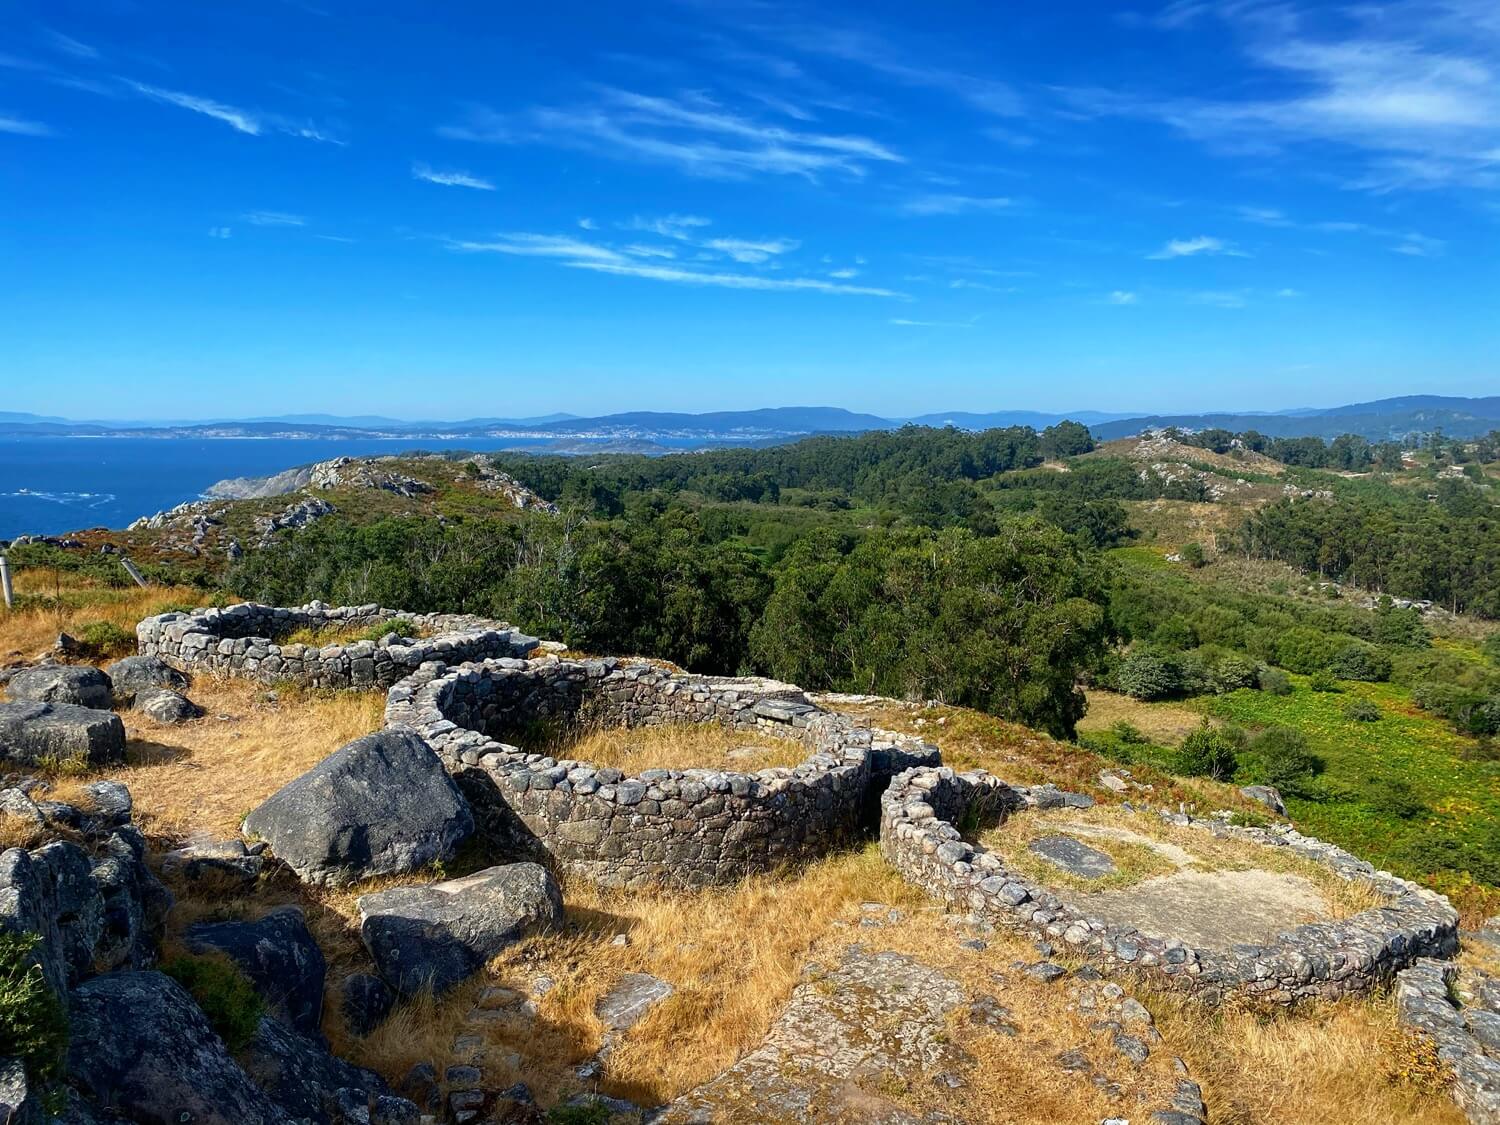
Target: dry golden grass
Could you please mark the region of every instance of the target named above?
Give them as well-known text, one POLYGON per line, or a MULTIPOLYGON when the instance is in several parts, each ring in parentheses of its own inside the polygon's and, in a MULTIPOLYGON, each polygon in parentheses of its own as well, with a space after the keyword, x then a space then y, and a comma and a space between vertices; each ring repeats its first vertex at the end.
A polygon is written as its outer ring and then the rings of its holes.
POLYGON ((195 677, 188 694, 207 712, 203 718, 181 725, 161 725, 135 711, 122 712, 128 735, 126 766, 107 768, 103 774, 129 785, 142 828, 150 834, 178 836, 195 829, 234 836, 245 813, 345 743, 379 728, 383 720, 384 697, 381 693, 315 692, 281 684, 273 695, 262 685, 234 679, 195 677))
POLYGON ((1094 688, 1087 691, 1088 712, 1078 724, 1079 733, 1106 731, 1119 722, 1127 722, 1158 744, 1171 746, 1180 742, 1181 738, 1202 724, 1204 717, 1201 711, 1170 703, 1146 703, 1115 692, 1094 688))
POLYGON ((0 605, 0 663, 29 658, 52 648, 60 632, 79 633, 87 623, 105 621, 132 633, 140 619, 166 611, 169 607, 200 604, 204 592, 188 587, 115 587, 93 584, 74 575, 59 576, 56 589, 51 571, 28 569, 15 574, 16 593, 48 599, 48 604, 6 612, 0 605))
POLYGON ((560 739, 549 744, 545 752, 601 767, 612 766, 634 776, 647 769, 685 769, 696 768, 749 772, 771 767, 795 767, 807 758, 809 752, 798 742, 747 732, 734 731, 715 724, 676 724, 630 728, 597 729, 574 739, 560 739))
POLYGON ((1271 1016, 1228 1008, 1213 1012, 1176 997, 1145 998, 1168 1042, 1185 1058, 1194 1077, 1203 1084, 1214 1125, 1281 1125, 1287 1121, 1315 1125, 1461 1125, 1466 1120, 1438 1084, 1420 1045, 1398 1032, 1392 1003, 1386 998, 1304 1007, 1294 1015, 1271 1016))
POLYGON ((377 641, 389 633, 395 632, 406 638, 423 638, 431 635, 431 630, 417 626, 411 619, 397 618, 368 626, 345 626, 329 625, 321 627, 301 627, 278 639, 278 643, 284 645, 298 644, 319 648, 330 645, 346 645, 361 640, 377 641))

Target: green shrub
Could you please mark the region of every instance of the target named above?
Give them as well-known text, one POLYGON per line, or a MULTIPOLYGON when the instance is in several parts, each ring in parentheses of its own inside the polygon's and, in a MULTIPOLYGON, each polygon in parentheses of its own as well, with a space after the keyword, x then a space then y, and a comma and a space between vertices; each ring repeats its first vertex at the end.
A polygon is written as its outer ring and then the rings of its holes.
POLYGON ((1180 615, 1175 615, 1162 622, 1152 633, 1152 641, 1155 645, 1168 650, 1180 650, 1192 648, 1198 643, 1196 634, 1191 624, 1180 615))
POLYGON ((1184 692, 1191 694, 1224 694, 1254 685, 1256 681, 1256 664, 1243 655, 1221 647, 1205 645, 1190 653, 1181 654, 1177 659, 1184 692))
POLYGON ((1206 719, 1202 725, 1184 737, 1177 750, 1174 761, 1175 772, 1187 776, 1200 776, 1223 780, 1233 776, 1238 766, 1238 753, 1244 742, 1242 733, 1231 728, 1214 728, 1206 719))
POLYGON ((1276 663, 1291 671, 1303 674, 1312 674, 1319 670, 1324 669, 1343 646, 1339 638, 1307 626, 1296 626, 1282 632, 1275 640, 1276 663))
POLYGON ((557 1105, 548 1110, 545 1119, 548 1125, 607 1125, 611 1117, 610 1109, 602 1102, 597 1100, 588 1100, 577 1104, 567 1105, 557 1105))
POLYGON ((1181 676, 1177 666, 1167 659, 1145 652, 1130 652, 1120 661, 1116 675, 1116 682, 1123 693, 1140 700, 1152 700, 1165 698, 1175 694, 1181 690, 1181 676))
POLYGON ((1488 659, 1500 666, 1500 629, 1486 637, 1481 647, 1481 651, 1488 659))
POLYGON ((1405 780, 1397 778, 1374 781, 1362 796, 1363 802, 1374 811, 1384 817, 1391 817, 1402 820, 1411 820, 1427 812, 1427 808, 1405 780))
POLYGON ((1278 668, 1267 666, 1262 666, 1257 673, 1257 680, 1260 690, 1274 696, 1283 696, 1290 695, 1293 689, 1290 678, 1286 672, 1278 668))
POLYGON ((1299 731, 1288 727, 1274 726, 1266 729, 1251 740, 1248 748, 1250 757, 1249 772, 1255 782, 1274 786, 1287 795, 1300 795, 1305 789, 1307 781, 1323 771, 1324 762, 1310 751, 1306 737, 1299 731))
POLYGON ((1116 740, 1125 745, 1144 745, 1149 743, 1149 738, 1134 725, 1123 719, 1112 724, 1110 731, 1116 740))
POLYGON ((173 958, 162 965, 162 971, 176 980, 191 993, 215 1030, 233 1053, 242 1049, 254 1035, 264 1012, 264 1003, 242 971, 232 962, 223 956, 185 954, 173 958))
POLYGON ((1180 549, 1179 556, 1183 562, 1195 569, 1202 568, 1207 562, 1203 546, 1196 542, 1188 542, 1180 549))
POLYGON ((68 1039, 68 1027, 64 1006, 46 981, 32 954, 40 940, 36 934, 0 933, 0 1056, 22 1059, 29 1079, 38 1084, 47 1084, 62 1076, 68 1039))
POLYGON ((1360 699, 1355 699, 1344 705, 1343 714, 1346 719, 1357 722, 1374 722, 1379 720, 1382 715, 1379 706, 1370 700, 1360 699))
POLYGON ((1328 670, 1341 679, 1369 682, 1378 682, 1390 679, 1392 667, 1390 657, 1379 648, 1366 642, 1354 641, 1342 648, 1329 663, 1328 670))
POLYGON ((1337 693, 1342 690, 1336 676, 1330 671, 1326 669, 1320 669, 1312 673, 1309 679, 1309 688, 1313 691, 1323 693, 1337 693))
POLYGON ((1255 812, 1246 810, 1236 810, 1229 817, 1229 824, 1239 827, 1264 828, 1269 827, 1273 822, 1271 818, 1255 812))
POLYGON ((77 638, 90 657, 101 658, 122 655, 134 650, 136 643, 135 634, 110 621, 91 621, 83 624, 78 631, 77 638))

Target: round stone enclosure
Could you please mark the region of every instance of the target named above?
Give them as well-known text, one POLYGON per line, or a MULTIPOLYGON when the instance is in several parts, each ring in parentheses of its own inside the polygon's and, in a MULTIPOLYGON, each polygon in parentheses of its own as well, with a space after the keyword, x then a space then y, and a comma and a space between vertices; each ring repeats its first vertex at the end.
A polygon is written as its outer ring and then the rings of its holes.
POLYGON ((752 873, 807 859, 857 839, 874 825, 879 790, 900 770, 938 762, 937 748, 915 738, 869 728, 812 704, 798 687, 764 679, 693 676, 641 661, 496 659, 452 668, 426 667, 390 690, 385 721, 415 727, 454 773, 490 846, 507 855, 534 855, 603 885, 626 887, 657 885, 694 887, 734 882, 752 873), (743 773, 713 769, 646 770, 634 778, 615 768, 530 753, 506 741, 539 719, 579 729, 706 723, 799 742, 808 752, 802 764, 743 773))
POLYGON ((374 605, 331 607, 314 601, 305 606, 289 608, 249 603, 164 614, 142 620, 137 627, 138 651, 143 655, 155 655, 182 672, 246 677, 266 682, 295 681, 311 686, 362 689, 387 688, 429 661, 456 662, 493 657, 523 656, 533 651, 539 642, 504 623, 466 615, 406 613, 374 605), (399 622, 414 624, 421 637, 388 635, 378 639, 316 645, 285 643, 287 637, 302 629, 345 631, 372 629, 383 622, 399 622))
MULTIPOLYGON (((1362 993, 1387 980, 1418 957, 1448 956, 1457 948, 1457 915, 1443 896, 1373 867, 1336 847, 1288 829, 1244 828, 1169 812, 1153 814, 1174 825, 1258 847, 1290 849, 1295 855, 1326 867, 1335 877, 1365 884, 1379 905, 1338 919, 1290 925, 1257 941, 1223 943, 1212 933, 1196 933, 1184 920, 1182 934, 1145 933, 1120 913, 1105 917, 1091 911, 1089 897, 1072 894, 1016 870, 1014 862, 965 839, 958 826, 1003 826, 1010 816, 1054 802, 1039 800, 1039 791, 1007 784, 982 771, 960 774, 946 768, 917 768, 896 777, 881 799, 881 848, 886 858, 906 879, 952 905, 1054 942, 1107 970, 1144 974, 1162 984, 1216 1001, 1234 992, 1269 1005, 1362 993)), ((1074 848, 1052 846, 1057 858, 1038 857, 1048 864, 1076 862, 1078 878, 1101 878, 1099 860, 1074 848)), ((1239 907, 1251 915, 1258 906, 1249 894, 1239 907)))

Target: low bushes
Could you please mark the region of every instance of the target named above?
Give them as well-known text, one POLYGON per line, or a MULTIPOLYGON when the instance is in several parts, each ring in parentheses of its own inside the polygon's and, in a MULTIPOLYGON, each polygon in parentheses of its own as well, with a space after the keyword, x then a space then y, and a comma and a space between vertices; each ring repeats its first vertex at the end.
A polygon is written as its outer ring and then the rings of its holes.
POLYGON ((61 1077, 68 1040, 67 1018, 62 1004, 44 978, 41 967, 32 956, 40 939, 34 934, 0 933, 0 1057, 21 1058, 30 1081, 44 1086, 61 1077))
POLYGON ((247 1045, 255 1033, 264 1012, 264 1003, 242 971, 223 956, 183 954, 172 958, 162 965, 162 971, 176 980, 193 996, 215 1030, 233 1053, 247 1045))

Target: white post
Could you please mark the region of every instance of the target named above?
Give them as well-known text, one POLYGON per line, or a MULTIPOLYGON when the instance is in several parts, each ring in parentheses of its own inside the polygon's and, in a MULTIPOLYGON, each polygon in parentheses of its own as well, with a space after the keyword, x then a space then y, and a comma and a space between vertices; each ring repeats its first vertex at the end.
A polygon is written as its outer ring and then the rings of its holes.
POLYGON ((7 610, 13 608, 13 589, 11 575, 7 558, 0 554, 0 592, 3 596, 4 603, 7 610))
POLYGON ((131 561, 126 556, 122 555, 119 557, 123 567, 134 581, 141 587, 146 587, 149 585, 146 579, 131 561))

